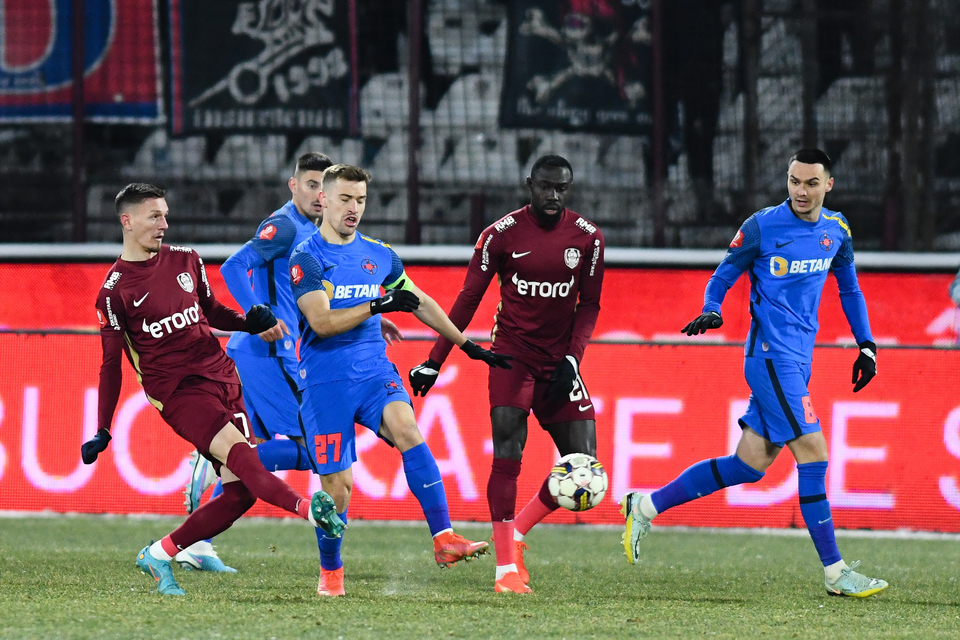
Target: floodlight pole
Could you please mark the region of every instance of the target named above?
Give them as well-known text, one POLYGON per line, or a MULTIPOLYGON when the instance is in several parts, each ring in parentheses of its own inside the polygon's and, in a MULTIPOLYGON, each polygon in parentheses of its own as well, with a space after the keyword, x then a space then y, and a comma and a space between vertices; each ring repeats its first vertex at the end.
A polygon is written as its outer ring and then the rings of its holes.
POLYGON ((419 217, 419 179, 418 156, 420 144, 419 118, 420 114, 420 87, 422 32, 421 0, 409 0, 408 9, 408 112, 407 195, 407 216, 405 234, 405 243, 411 245, 421 244, 421 229, 419 217))
POLYGON ((85 4, 84 0, 72 0, 72 43, 71 47, 72 63, 72 86, 71 90, 72 118, 72 242, 81 243, 86 241, 86 224, 87 220, 84 158, 85 150, 83 126, 85 114, 84 101, 84 88, 85 4))

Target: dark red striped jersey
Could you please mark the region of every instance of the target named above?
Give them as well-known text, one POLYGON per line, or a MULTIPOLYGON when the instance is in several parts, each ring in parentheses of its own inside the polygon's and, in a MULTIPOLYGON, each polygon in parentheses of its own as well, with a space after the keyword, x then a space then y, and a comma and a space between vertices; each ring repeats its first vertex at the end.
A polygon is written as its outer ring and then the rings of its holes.
MULTIPOLYGON (((564 210, 556 226, 548 228, 538 225, 529 205, 506 216, 483 231, 477 242, 462 289, 448 316, 461 331, 469 324, 494 274, 498 276, 501 298, 492 332, 493 350, 510 354, 531 364, 558 360, 569 354, 580 360, 595 326, 599 312, 604 266, 604 241, 602 233, 595 224, 569 209, 564 210)), ((430 353, 431 360, 442 363, 453 345, 441 336, 430 353)))
POLYGON ((235 367, 211 331, 211 326, 224 330, 242 330, 244 316, 218 302, 211 291, 202 260, 191 248, 176 246, 162 246, 158 254, 145 262, 129 262, 119 258, 110 270, 99 293, 96 305, 104 352, 103 364, 101 368, 100 428, 109 428, 119 392, 121 349, 125 352, 151 402, 160 409, 182 380, 189 376, 198 376, 217 381, 239 383, 235 367))

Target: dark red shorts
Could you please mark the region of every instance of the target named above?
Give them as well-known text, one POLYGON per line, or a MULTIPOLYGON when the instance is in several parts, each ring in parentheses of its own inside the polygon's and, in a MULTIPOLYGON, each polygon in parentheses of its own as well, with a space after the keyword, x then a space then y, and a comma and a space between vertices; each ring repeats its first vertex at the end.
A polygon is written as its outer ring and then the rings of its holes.
POLYGON ((491 408, 501 406, 510 406, 533 412, 540 424, 545 425, 595 419, 593 403, 582 380, 579 376, 569 397, 558 400, 547 399, 545 395, 554 366, 554 362, 531 365, 518 360, 513 360, 513 369, 489 368, 489 396, 491 408))
POLYGON ((173 429, 177 434, 195 446, 200 454, 212 461, 219 472, 219 464, 209 452, 209 447, 213 439, 227 423, 233 424, 251 444, 256 444, 250 428, 242 398, 241 385, 216 381, 196 376, 190 376, 182 381, 176 390, 164 404, 161 416, 173 429))

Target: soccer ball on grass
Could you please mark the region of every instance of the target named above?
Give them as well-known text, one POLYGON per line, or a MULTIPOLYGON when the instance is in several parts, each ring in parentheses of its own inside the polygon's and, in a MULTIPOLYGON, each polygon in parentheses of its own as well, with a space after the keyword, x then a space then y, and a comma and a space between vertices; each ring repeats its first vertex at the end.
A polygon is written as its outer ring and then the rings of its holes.
POLYGON ((548 488, 550 493, 560 506, 571 511, 585 511, 597 506, 602 500, 608 488, 608 477, 601 463, 594 457, 580 453, 574 453, 562 457, 555 463, 548 480, 548 488))

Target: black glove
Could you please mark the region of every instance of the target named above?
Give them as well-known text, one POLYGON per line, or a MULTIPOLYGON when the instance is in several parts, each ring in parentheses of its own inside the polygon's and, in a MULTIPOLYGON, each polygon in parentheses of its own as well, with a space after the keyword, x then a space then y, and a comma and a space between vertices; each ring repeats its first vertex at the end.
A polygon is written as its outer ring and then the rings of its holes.
POLYGON ((680 332, 690 336, 706 333, 707 329, 716 329, 722 326, 723 322, 722 317, 717 312, 708 312, 701 315, 686 325, 680 332))
POLYGON ((251 307, 244 320, 243 330, 249 334, 259 334, 277 325, 277 319, 268 305, 264 304, 258 304, 251 307))
POLYGON ((383 313, 400 311, 405 312, 411 312, 417 310, 420 304, 420 300, 413 292, 402 289, 405 281, 401 281, 395 289, 388 290, 384 296, 370 302, 370 311, 372 315, 383 313))
POLYGON ((573 355, 567 355, 556 364, 551 376, 549 385, 546 392, 547 397, 558 400, 567 396, 573 391, 574 383, 578 376, 578 361, 573 355))
POLYGON ((513 356, 495 353, 489 350, 483 348, 470 340, 466 340, 459 348, 470 358, 474 360, 480 360, 492 367, 497 368, 512 369, 512 365, 509 361, 513 360, 513 356))
POLYGON ((97 459, 99 454, 107 448, 109 443, 112 438, 108 430, 104 428, 99 430, 93 438, 81 445, 81 455, 83 463, 88 465, 94 463, 97 459))
POLYGON ((426 394, 435 383, 437 379, 441 365, 433 360, 428 359, 427 361, 411 369, 409 373, 409 381, 415 396, 419 395, 424 398, 426 394))
POLYGON ((853 369, 852 383, 855 384, 853 391, 858 392, 868 384, 877 374, 876 349, 875 343, 871 341, 865 341, 858 344, 860 352, 854 364, 853 369))

